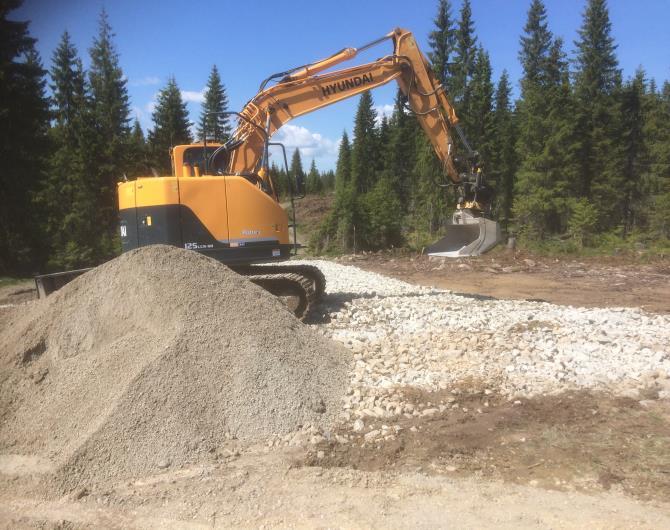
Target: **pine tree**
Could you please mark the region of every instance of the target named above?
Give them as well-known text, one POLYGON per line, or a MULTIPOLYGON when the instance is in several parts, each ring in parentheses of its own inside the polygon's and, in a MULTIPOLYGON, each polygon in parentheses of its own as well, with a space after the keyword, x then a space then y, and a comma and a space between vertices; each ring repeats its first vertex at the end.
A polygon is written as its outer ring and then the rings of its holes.
POLYGON ((3 0, 0 4, 0 82, 0 156, 3 168, 0 175, 0 272, 25 273, 33 272, 43 262, 39 217, 36 213, 28 216, 27 212, 34 212, 33 201, 44 177, 45 155, 48 151, 47 130, 49 117, 48 104, 45 94, 45 73, 34 47, 35 41, 28 33, 28 22, 8 19, 10 12, 19 7, 21 2, 15 0, 3 0))
POLYGON ((205 136, 205 129, 207 132, 207 139, 211 141, 222 143, 226 141, 230 136, 231 130, 229 117, 219 114, 228 110, 228 100, 225 88, 222 82, 216 65, 213 66, 208 79, 205 95, 205 100, 202 106, 202 110, 197 131, 198 138, 202 141, 205 136))
POLYGON ((127 82, 119 63, 119 57, 112 40, 114 36, 105 10, 102 9, 99 21, 99 31, 90 50, 91 65, 89 72, 91 114, 95 133, 91 140, 92 146, 87 151, 91 159, 87 164, 91 173, 94 189, 98 190, 96 219, 91 221, 98 231, 95 243, 97 248, 91 259, 93 264, 113 257, 121 249, 118 234, 117 196, 117 183, 128 168, 127 151, 129 132, 129 100, 127 88, 127 82))
POLYGON ((504 70, 498 82, 495 94, 495 109, 493 115, 493 139, 491 147, 491 161, 486 173, 495 184, 497 201, 496 208, 499 217, 506 221, 510 220, 513 205, 514 179, 517 166, 517 160, 515 148, 516 134, 511 98, 511 88, 507 71, 504 70))
POLYGON ((451 5, 449 0, 438 0, 438 12, 434 22, 435 29, 429 33, 429 45, 431 50, 428 54, 436 78, 450 91, 451 87, 452 70, 451 59, 454 50, 455 38, 453 23, 451 16, 451 5))
POLYGON ((186 104, 182 99, 181 93, 174 77, 170 77, 166 86, 158 93, 156 106, 152 114, 153 128, 149 134, 149 143, 153 161, 163 174, 171 174, 171 161, 169 153, 170 148, 176 145, 192 143, 192 139, 186 104))
POLYGON ((373 187, 376 179, 376 169, 378 165, 378 142, 376 134, 376 113, 370 92, 366 91, 361 95, 354 122, 354 138, 352 146, 352 180, 354 184, 354 190, 359 193, 365 193, 373 187))
POLYGON ((617 208, 612 208, 619 194, 620 176, 613 154, 621 148, 617 145, 616 106, 615 93, 620 84, 620 74, 616 57, 616 46, 611 35, 611 26, 606 0, 589 0, 584 14, 582 26, 579 32, 579 40, 575 43, 577 47, 577 69, 575 77, 575 91, 577 98, 576 115, 575 119, 578 125, 581 194, 595 204, 598 209, 601 229, 614 228, 621 220, 621 211, 617 208))

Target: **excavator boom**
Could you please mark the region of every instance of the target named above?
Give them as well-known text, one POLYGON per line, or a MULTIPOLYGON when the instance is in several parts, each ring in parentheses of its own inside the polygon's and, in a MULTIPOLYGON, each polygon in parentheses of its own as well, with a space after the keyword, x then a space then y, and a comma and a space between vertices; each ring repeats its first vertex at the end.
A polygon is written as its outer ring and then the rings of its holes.
POLYGON ((459 119, 442 86, 432 72, 431 66, 420 51, 412 34, 404 29, 396 29, 383 37, 360 48, 346 48, 323 60, 272 76, 262 84, 259 93, 247 103, 241 112, 242 117, 230 143, 233 147, 230 154, 227 171, 231 174, 256 174, 265 179, 268 187, 272 187, 267 168, 268 162, 267 147, 270 137, 290 120, 388 83, 395 80, 407 98, 409 106, 429 139, 447 175, 453 184, 464 186, 463 198, 448 230, 447 236, 428 249, 429 254, 451 257, 478 255, 495 246, 500 241, 500 229, 494 221, 482 218, 482 213, 488 209, 488 203, 479 192, 481 188, 481 171, 475 167, 468 175, 465 183, 454 162, 454 144, 451 132, 456 130, 471 158, 473 153, 459 126, 459 119), (369 63, 333 71, 324 72, 341 63, 354 59, 360 52, 387 40, 393 41, 393 53, 369 63), (268 86, 273 79, 278 82, 268 86))

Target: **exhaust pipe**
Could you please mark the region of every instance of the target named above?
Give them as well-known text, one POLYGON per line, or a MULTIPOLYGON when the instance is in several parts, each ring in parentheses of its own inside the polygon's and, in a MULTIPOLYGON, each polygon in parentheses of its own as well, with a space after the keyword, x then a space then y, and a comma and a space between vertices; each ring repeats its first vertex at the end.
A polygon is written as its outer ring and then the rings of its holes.
POLYGON ((430 256, 455 258, 481 255, 494 247, 502 241, 501 229, 497 222, 481 217, 475 217, 469 209, 455 211, 452 218, 452 223, 448 227, 446 236, 427 248, 427 254, 430 256))

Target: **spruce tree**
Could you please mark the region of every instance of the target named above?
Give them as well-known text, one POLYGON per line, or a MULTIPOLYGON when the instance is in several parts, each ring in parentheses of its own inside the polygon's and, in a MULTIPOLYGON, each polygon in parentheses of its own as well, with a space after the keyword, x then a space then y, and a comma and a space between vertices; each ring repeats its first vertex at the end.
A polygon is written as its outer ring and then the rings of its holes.
POLYGON ((47 129, 49 117, 48 104, 45 94, 45 72, 35 49, 35 40, 28 35, 28 22, 8 19, 10 12, 19 7, 21 2, 15 0, 3 0, 0 4, 0 101, 0 156, 3 168, 0 175, 0 273, 29 273, 34 271, 44 259, 41 240, 39 214, 28 215, 27 212, 34 212, 33 201, 44 177, 45 155, 48 151, 47 129))
POLYGON ((314 194, 319 194, 323 192, 323 185, 320 174, 316 166, 315 160, 312 159, 309 172, 306 178, 306 182, 307 192, 314 194))
POLYGON ((468 133, 469 140, 475 147, 480 154, 485 168, 489 165, 490 159, 491 144, 493 140, 493 105, 494 87, 491 79, 492 71, 488 53, 482 47, 478 47, 475 59, 475 66, 470 87, 471 95, 469 110, 470 129, 468 133))
POLYGON ((340 142, 335 174, 335 197, 333 207, 322 223, 318 231, 310 242, 310 246, 317 252, 335 250, 346 251, 352 248, 353 242, 353 229, 356 195, 354 191, 352 179, 351 146, 346 131, 344 131, 340 142))
POLYGON ((570 113, 572 103, 567 64, 560 39, 553 39, 546 22, 546 11, 541 0, 534 0, 531 4, 521 43, 519 58, 524 70, 522 81, 522 99, 518 105, 518 130, 517 151, 520 163, 515 186, 514 211, 521 233, 528 238, 538 240, 566 231, 575 177, 574 146, 574 121, 570 113))
POLYGON ((477 46, 477 39, 474 32, 474 25, 470 0, 464 0, 461 7, 458 25, 456 30, 454 67, 453 72, 453 81, 451 87, 451 97, 457 111, 460 115, 466 131, 468 133, 470 123, 468 115, 470 100, 470 81, 474 71, 477 46))
POLYGON ((53 65, 50 72, 52 82, 50 86, 52 93, 53 118, 55 119, 55 126, 68 129, 66 136, 70 137, 74 132, 72 128, 78 113, 82 112, 82 97, 84 93, 84 87, 85 81, 82 63, 78 56, 76 48, 72 42, 69 34, 66 30, 62 36, 59 44, 53 55, 52 60, 53 65))
MULTIPOLYGON (((575 186, 577 171, 574 153, 575 132, 573 119, 570 110, 574 106, 570 89, 567 62, 562 47, 562 39, 556 39, 550 48, 543 75, 547 81, 541 90, 533 93, 535 98, 544 98, 544 106, 539 107, 543 113, 538 117, 535 130, 542 135, 539 139, 540 146, 537 151, 526 150, 527 156, 523 161, 517 179, 518 188, 515 201, 516 211, 528 235, 540 239, 553 234, 563 233, 567 229, 570 212, 574 205, 573 199, 578 196, 575 186)), ((580 211, 590 208, 590 204, 582 201, 579 205, 580 211)))
POLYGON ((593 202, 598 210, 601 229, 614 228, 621 220, 621 212, 616 208, 612 208, 619 194, 620 176, 616 158, 611 155, 620 150, 619 140, 617 136, 616 98, 615 93, 620 83, 620 73, 615 52, 616 46, 611 35, 611 25, 606 0, 589 0, 583 16, 583 22, 579 32, 579 38, 576 42, 577 50, 575 85, 577 103, 575 119, 578 125, 579 138, 580 182, 582 195, 593 202))
POLYGON ((415 234, 414 246, 420 248, 433 242, 435 236, 449 220, 453 211, 453 196, 447 192, 448 188, 443 187, 446 181, 442 166, 425 134, 419 134, 416 138, 416 161, 412 171, 414 178, 414 185, 412 189, 411 210, 411 227, 415 234))
POLYGON ((293 180, 297 185, 298 190, 302 190, 307 191, 306 186, 306 176, 303 168, 301 156, 299 148, 296 148, 293 153, 290 166, 290 175, 293 180))
POLYGON ((521 48, 519 54, 519 59, 523 67, 523 76, 521 80, 521 100, 518 105, 519 111, 519 156, 524 161, 539 154, 542 150, 546 137, 545 125, 549 109, 547 100, 544 92, 547 73, 546 68, 553 37, 548 29, 546 9, 542 0, 533 0, 529 9, 523 35, 520 39, 521 48))
POLYGON ((336 167, 335 178, 335 185, 336 197, 341 196, 350 185, 351 181, 351 146, 346 131, 344 131, 340 142, 336 167))
POLYGON ((130 135, 129 146, 129 167, 127 176, 133 178, 150 175, 150 170, 148 160, 148 149, 145 136, 138 119, 136 118, 130 135))
POLYGON ((333 170, 329 170, 321 174, 321 179, 323 183, 323 187, 324 191, 332 192, 334 190, 335 182, 335 173, 333 170))
POLYGON ((438 12, 434 22, 435 29, 429 33, 429 45, 431 50, 428 54, 435 76, 444 87, 451 91, 451 79, 453 75, 451 61, 454 50, 455 38, 453 23, 451 16, 451 5, 449 0, 438 0, 438 12))
POLYGON ((378 143, 376 131, 376 113, 370 92, 366 91, 361 95, 355 117, 354 124, 354 138, 352 146, 352 180, 354 184, 354 190, 359 193, 364 193, 370 190, 374 185, 378 160, 378 143))
POLYGON ((182 99, 181 93, 174 77, 172 76, 165 87, 158 93, 156 106, 152 114, 153 128, 149 134, 149 143, 153 162, 163 174, 171 174, 171 161, 169 151, 172 146, 191 143, 192 139, 186 104, 182 99))
POLYGON ((390 177, 392 185, 401 204, 401 211, 407 214, 415 185, 413 169, 416 163, 417 143, 417 138, 422 138, 427 141, 415 117, 406 111, 407 97, 398 89, 391 119, 388 145, 384 152, 384 169, 390 177))
POLYGON ((623 222, 624 236, 645 222, 645 204, 643 204, 644 178, 649 172, 648 142, 645 136, 645 114, 644 103, 646 82, 644 71, 639 68, 635 77, 626 83, 621 92, 619 109, 620 127, 620 136, 622 149, 620 170, 622 178, 620 193, 620 201, 621 215, 623 222))
POLYGON ((207 131, 207 139, 211 141, 222 143, 226 141, 230 136, 231 130, 229 117, 219 114, 228 110, 228 100, 225 88, 222 82, 216 65, 213 66, 208 79, 205 95, 205 100, 202 106, 202 110, 197 131, 198 138, 202 141, 205 137, 205 131, 207 131))
POLYGON ((520 39, 521 48, 519 54, 519 59, 523 68, 524 75, 521 85, 523 98, 526 92, 542 85, 544 81, 546 62, 552 42, 552 35, 548 28, 546 8, 542 0, 532 0, 527 16, 524 32, 520 39))
POLYGON ((96 218, 99 195, 88 163, 92 158, 92 140, 95 134, 82 63, 68 33, 64 32, 58 47, 53 54, 51 71, 52 111, 55 121, 50 133, 53 148, 49 163, 48 176, 39 195, 40 205, 48 215, 45 226, 45 231, 51 246, 49 263, 52 268, 79 268, 96 263, 94 257, 97 253, 99 232, 90 220, 96 218))
POLYGON ((660 92, 651 92, 646 95, 644 103, 645 115, 644 134, 649 157, 649 173, 645 193, 648 198, 646 202, 649 214, 649 220, 650 236, 655 239, 670 239, 670 94, 670 82, 665 81, 660 92))
POLYGON ((511 88, 507 71, 504 70, 497 84, 495 95, 495 109, 493 115, 493 137, 491 145, 490 163, 486 173, 495 184, 496 190, 496 209, 499 217, 506 221, 506 225, 511 216, 514 195, 514 179, 517 166, 517 160, 515 148, 516 132, 511 97, 511 88))
POLYGON ((127 82, 119 63, 119 57, 113 42, 114 35, 104 8, 100 14, 98 34, 89 50, 91 62, 89 73, 91 116, 95 126, 90 148, 88 165, 93 183, 93 188, 97 190, 97 215, 92 224, 98 228, 97 249, 92 259, 94 263, 113 257, 120 249, 120 241, 118 236, 117 183, 128 168, 127 149, 129 134, 129 100, 127 88, 127 82))

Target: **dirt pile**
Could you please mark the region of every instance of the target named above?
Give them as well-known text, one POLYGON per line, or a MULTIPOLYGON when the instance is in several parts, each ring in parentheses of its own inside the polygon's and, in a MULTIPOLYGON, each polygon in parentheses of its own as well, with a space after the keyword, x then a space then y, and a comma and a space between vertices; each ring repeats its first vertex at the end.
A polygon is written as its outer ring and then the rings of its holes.
POLYGON ((307 423, 324 427, 335 418, 347 385, 351 358, 346 350, 297 321, 277 299, 215 261, 191 251, 162 246, 154 246, 130 252, 83 275, 47 299, 14 309, 0 333, 0 453, 36 456, 49 463, 66 489, 91 481, 125 477, 208 458, 231 437, 252 441, 291 431, 307 423))

